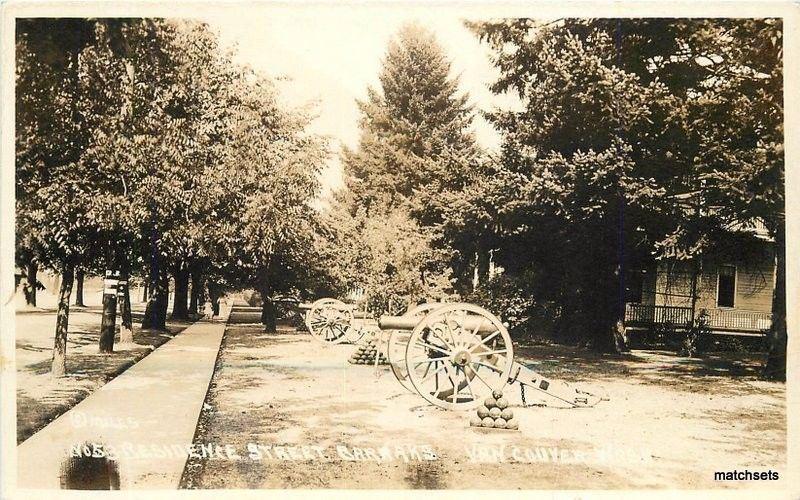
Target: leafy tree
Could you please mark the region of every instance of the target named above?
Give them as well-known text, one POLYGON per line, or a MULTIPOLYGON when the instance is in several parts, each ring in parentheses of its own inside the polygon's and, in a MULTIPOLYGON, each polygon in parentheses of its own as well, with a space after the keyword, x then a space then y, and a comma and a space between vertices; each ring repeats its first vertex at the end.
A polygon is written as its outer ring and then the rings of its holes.
POLYGON ((501 266, 513 269, 515 262, 533 263, 542 282, 540 298, 558 301, 563 307, 561 333, 564 338, 587 337, 597 350, 618 351, 625 297, 618 292, 626 248, 632 253, 646 237, 635 230, 649 216, 664 193, 642 166, 662 159, 663 151, 642 147, 639 138, 658 135, 657 118, 662 113, 665 89, 659 82, 646 83, 608 62, 606 56, 614 46, 613 38, 599 32, 589 45, 567 30, 551 27, 535 30, 530 42, 524 42, 529 24, 508 22, 508 31, 491 31, 489 38, 495 47, 516 41, 521 44, 510 56, 498 55, 498 65, 505 74, 492 89, 498 92, 517 91, 525 104, 524 112, 496 112, 492 117, 505 136, 501 173, 498 177, 520 184, 509 192, 519 192, 520 203, 501 196, 504 185, 493 184, 500 192, 476 193, 476 198, 485 196, 519 212, 510 212, 510 243, 517 247, 526 240, 523 250, 500 252, 501 266), (523 74, 515 74, 519 66, 525 68, 523 74))
POLYGON ((78 54, 92 39, 91 24, 80 20, 19 20, 17 26, 16 156, 17 234, 18 257, 30 258, 35 265, 55 270, 62 273, 52 365, 52 376, 63 376, 66 371, 66 342, 70 300, 75 268, 90 251, 97 239, 97 230, 87 211, 91 196, 92 187, 80 158, 86 139, 76 108, 79 77, 78 54), (69 33, 64 38, 58 33, 69 33))
POLYGON ((386 313, 390 303, 401 304, 448 297, 452 286, 446 268, 432 273, 429 269, 436 269, 443 257, 433 249, 430 234, 422 230, 418 222, 401 208, 396 208, 380 217, 368 216, 363 206, 354 214, 334 209, 326 215, 327 226, 334 229, 322 245, 330 249, 327 256, 334 281, 342 292, 364 291, 370 309, 386 313))
POLYGON ((175 277, 175 300, 173 317, 187 319, 188 269, 204 263, 201 233, 210 215, 208 208, 213 201, 203 177, 220 162, 226 144, 219 136, 223 114, 219 100, 224 87, 237 75, 228 68, 230 62, 218 48, 215 36, 201 23, 144 20, 108 28, 100 39, 104 42, 86 53, 86 65, 96 70, 88 76, 87 87, 95 85, 108 90, 109 103, 87 102, 87 114, 96 118, 92 128, 94 141, 86 156, 98 166, 98 185, 107 187, 94 209, 102 216, 108 236, 108 266, 129 275, 139 252, 149 274, 148 285, 150 295, 142 328, 165 329, 170 269, 175 277))
MULTIPOLYGON (((492 113, 492 118, 505 135, 502 164, 492 168, 492 175, 513 184, 480 183, 472 199, 492 199, 491 208, 501 214, 494 236, 502 242, 501 265, 514 269, 527 262, 546 289, 538 296, 561 304, 563 326, 587 334, 597 349, 616 351, 624 312, 625 264, 645 260, 652 254, 659 258, 697 259, 737 221, 752 223, 757 204, 747 202, 747 208, 731 200, 722 183, 711 179, 732 174, 741 180, 740 168, 751 163, 761 141, 775 142, 761 132, 774 121, 775 107, 758 108, 754 102, 779 82, 769 62, 759 67, 741 55, 755 52, 745 47, 755 35, 758 47, 775 47, 775 23, 771 21, 711 20, 558 20, 547 24, 521 18, 473 25, 477 33, 495 49, 495 61, 503 74, 493 88, 496 92, 515 91, 523 100, 524 110, 492 113), (503 196, 503 190, 521 195, 522 200, 503 196), (524 241, 531 252, 514 250, 524 241), (725 206, 723 210, 697 210, 709 206, 725 206), (689 194, 690 204, 675 202, 689 194)), ((764 199, 783 187, 773 174, 764 199)), ((775 172, 776 163, 756 170, 775 172)))
MULTIPOLYGON (((173 317, 187 318, 188 270, 193 274, 193 301, 196 308, 204 281, 213 300, 224 290, 268 281, 269 288, 289 288, 291 279, 305 279, 309 274, 301 270, 313 240, 317 213, 310 206, 318 191, 317 173, 326 155, 324 142, 305 131, 310 117, 304 111, 280 109, 271 83, 231 63, 230 55, 219 48, 215 34, 203 23, 149 19, 103 19, 79 21, 23 21, 18 32, 18 222, 18 258, 21 264, 33 263, 63 273, 52 373, 64 375, 69 300, 75 271, 103 274, 103 269, 120 270, 126 278, 135 273, 146 273, 150 295, 142 328, 165 328, 170 268, 177 279, 173 317), (69 34, 67 42, 59 44, 59 36, 69 34)), ((101 351, 113 351, 115 306, 110 299, 105 309, 101 351)), ((132 342, 129 295, 121 300, 123 323, 121 342, 132 342)))
POLYGON ((213 264, 225 280, 243 286, 252 286, 260 292, 264 302, 263 318, 268 330, 274 330, 275 310, 270 298, 274 293, 287 291, 296 285, 287 278, 300 276, 296 271, 306 265, 313 236, 316 213, 311 206, 319 191, 318 174, 327 156, 327 146, 321 138, 306 132, 310 116, 305 110, 283 110, 278 107, 275 89, 271 82, 244 70, 227 92, 228 114, 225 121, 231 125, 225 131, 227 153, 220 164, 206 178, 213 183, 210 209, 213 215, 205 227, 205 246, 213 264))

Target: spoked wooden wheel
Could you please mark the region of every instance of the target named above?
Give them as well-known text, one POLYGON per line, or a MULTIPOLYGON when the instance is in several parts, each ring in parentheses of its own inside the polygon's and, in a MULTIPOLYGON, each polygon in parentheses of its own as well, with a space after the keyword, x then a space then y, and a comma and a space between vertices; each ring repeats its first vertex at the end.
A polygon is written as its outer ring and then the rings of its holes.
MULTIPOLYGON (((412 392, 417 393, 408 377, 408 373, 405 360, 407 346, 412 334, 411 330, 392 330, 388 339, 387 348, 387 358, 392 372, 403 387, 412 392)), ((420 317, 420 320, 432 310, 445 304, 442 303, 432 302, 418 305, 408 310, 403 316, 412 317, 420 317)))
POLYGON ((404 313, 403 316, 409 317, 413 317, 417 316, 422 317, 426 315, 431 311, 436 308, 440 307, 448 303, 442 302, 427 302, 414 306, 404 313))
POLYGON ((346 340, 347 336, 347 331, 351 326, 353 319, 353 312, 347 305, 337 299, 327 298, 322 298, 313 303, 306 317, 306 326, 313 337, 323 342, 337 344, 346 340))
POLYGON ((430 403, 449 410, 468 410, 476 407, 494 391, 500 391, 509 379, 513 361, 513 345, 507 330, 498 318, 489 312, 475 305, 462 303, 443 305, 429 313, 412 332, 408 342, 405 359, 408 376, 415 390, 430 403))

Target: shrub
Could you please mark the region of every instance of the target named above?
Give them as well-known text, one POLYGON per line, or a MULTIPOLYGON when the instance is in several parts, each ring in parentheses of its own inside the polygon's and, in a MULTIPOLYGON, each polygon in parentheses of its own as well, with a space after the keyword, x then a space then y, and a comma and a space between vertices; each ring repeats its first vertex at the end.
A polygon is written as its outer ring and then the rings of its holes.
POLYGON ((685 332, 679 354, 684 356, 693 357, 700 353, 708 351, 711 345, 711 333, 708 324, 708 313, 703 309, 699 313, 691 327, 685 332))
MULTIPOLYGON (((518 278, 506 275, 499 275, 488 281, 470 293, 464 296, 463 301, 474 303, 486 309, 501 318, 512 334, 533 333, 542 334, 541 320, 547 316, 547 308, 539 306, 526 289, 524 281, 518 278)), ((546 327, 544 333, 549 333, 550 328, 546 327)))

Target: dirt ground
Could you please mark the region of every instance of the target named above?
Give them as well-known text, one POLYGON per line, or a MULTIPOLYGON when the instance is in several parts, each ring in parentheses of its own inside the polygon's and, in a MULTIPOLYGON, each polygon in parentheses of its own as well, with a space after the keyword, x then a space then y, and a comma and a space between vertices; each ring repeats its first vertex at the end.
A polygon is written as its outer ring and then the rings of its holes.
POLYGON ((593 408, 522 407, 517 386, 505 390, 520 424, 520 431, 470 429, 468 413, 442 411, 427 404, 421 397, 404 390, 388 369, 347 363, 354 345, 322 345, 307 334, 285 329, 275 334, 264 334, 259 326, 230 324, 194 441, 209 448, 206 458, 190 458, 181 484, 187 488, 461 488, 536 489, 693 488, 738 488, 781 487, 773 482, 714 482, 714 471, 744 470, 786 472, 785 386, 757 380, 758 355, 720 354, 701 360, 682 358, 668 352, 640 351, 617 357, 596 355, 561 346, 515 345, 515 359, 544 374, 605 393, 610 398, 593 408))
POLYGON ((134 337, 134 346, 116 346, 114 354, 99 354, 98 345, 102 310, 98 304, 84 308, 71 307, 67 348, 67 376, 60 379, 53 379, 50 374, 56 314, 55 308, 47 307, 31 310, 18 310, 16 314, 17 418, 17 443, 20 443, 81 401, 90 394, 141 359, 192 323, 170 321, 167 325, 170 332, 141 331, 139 327, 145 303, 133 305, 134 337))

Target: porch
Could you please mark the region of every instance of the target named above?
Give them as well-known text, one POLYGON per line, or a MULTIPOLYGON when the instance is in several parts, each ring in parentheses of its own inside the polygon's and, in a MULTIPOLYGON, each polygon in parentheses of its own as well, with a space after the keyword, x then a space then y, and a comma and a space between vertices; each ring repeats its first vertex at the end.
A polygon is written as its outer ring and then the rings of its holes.
MULTIPOLYGON (((733 335, 756 336, 764 336, 771 326, 771 313, 730 309, 716 309, 705 309, 708 316, 708 323, 711 333, 733 335)), ((691 307, 627 303, 625 317, 625 327, 631 329, 646 329, 659 324, 671 324, 678 328, 686 328, 691 324, 692 311, 691 307)), ((698 315, 701 309, 696 309, 698 315)))

